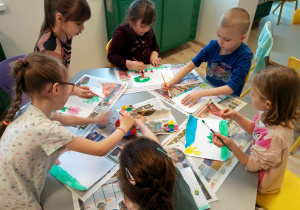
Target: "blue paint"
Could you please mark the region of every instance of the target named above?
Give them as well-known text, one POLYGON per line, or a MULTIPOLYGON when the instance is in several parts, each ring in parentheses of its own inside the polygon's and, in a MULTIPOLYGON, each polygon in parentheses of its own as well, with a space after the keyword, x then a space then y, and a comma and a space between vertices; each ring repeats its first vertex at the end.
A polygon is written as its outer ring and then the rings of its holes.
POLYGON ((197 121, 198 121, 194 116, 190 115, 189 114, 189 118, 188 123, 186 129, 186 141, 185 148, 186 148, 193 144, 195 140, 195 136, 197 127, 197 121))

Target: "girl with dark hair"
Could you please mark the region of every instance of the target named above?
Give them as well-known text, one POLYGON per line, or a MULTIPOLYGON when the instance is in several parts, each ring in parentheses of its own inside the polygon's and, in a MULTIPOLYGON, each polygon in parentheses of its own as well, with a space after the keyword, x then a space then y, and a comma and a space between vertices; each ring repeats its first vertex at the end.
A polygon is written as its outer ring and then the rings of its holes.
POLYGON ((103 117, 99 116, 92 118, 81 118, 73 116, 61 115, 53 112, 53 110, 58 110, 63 108, 68 98, 69 94, 73 89, 75 84, 69 83, 67 69, 59 60, 51 56, 37 52, 29 55, 24 58, 17 61, 12 70, 13 76, 15 80, 15 96, 11 106, 5 119, 0 126, 0 183, 1 187, 0 200, 0 209, 41 209, 40 202, 40 197, 45 181, 47 175, 62 151, 65 147, 75 151, 92 155, 103 156, 118 144, 133 125, 134 121, 128 112, 124 112, 120 119, 121 126, 105 139, 99 142, 95 142, 85 138, 77 136, 68 130, 63 126, 86 125, 92 123, 97 123, 103 121, 103 117), (26 111, 17 118, 13 120, 15 113, 19 110, 22 98, 22 90, 30 97, 32 102, 26 111))
POLYGON ((300 120, 300 112, 299 108, 300 94, 300 80, 295 70, 281 66, 274 66, 256 73, 251 82, 251 95, 252 103, 259 111, 255 116, 253 121, 248 120, 240 114, 229 108, 221 109, 221 116, 225 119, 233 119, 246 131, 250 134, 253 134, 253 144, 250 149, 251 153, 249 157, 229 138, 215 132, 213 143, 220 147, 225 146, 217 138, 221 138, 239 160, 246 168, 247 171, 259 172, 258 185, 258 193, 268 194, 278 192, 282 186, 283 180, 292 143, 294 134, 293 130, 295 126, 294 122, 300 120))
MULTIPOLYGON (((70 63, 71 55, 71 47, 72 41, 74 36, 79 35, 84 29, 84 22, 88 20, 91 16, 90 8, 86 0, 44 0, 44 11, 45 15, 43 23, 40 31, 39 38, 34 49, 34 51, 45 53, 57 58, 68 68, 70 63)), ((73 92, 70 94, 75 95, 84 98, 92 98, 94 95, 86 85, 81 88, 75 87, 73 92)))
POLYGON ((136 124, 139 126, 144 137, 139 138, 125 145, 121 152, 120 157, 119 184, 124 194, 124 202, 128 209, 164 209, 168 210, 177 209, 198 209, 189 187, 183 178, 179 170, 175 168, 171 158, 169 157, 167 153, 162 147, 158 139, 148 128, 144 123, 144 119, 135 119, 136 124))
POLYGON ((158 45, 156 39, 152 25, 156 18, 156 14, 154 6, 152 0, 136 0, 129 6, 128 13, 123 25, 119 26, 115 31, 111 43, 107 57, 110 63, 123 69, 132 69, 137 71, 141 71, 146 68, 144 64, 151 64, 154 66, 158 66, 160 61, 159 54, 160 50, 158 45), (139 60, 135 61, 134 59, 139 60))

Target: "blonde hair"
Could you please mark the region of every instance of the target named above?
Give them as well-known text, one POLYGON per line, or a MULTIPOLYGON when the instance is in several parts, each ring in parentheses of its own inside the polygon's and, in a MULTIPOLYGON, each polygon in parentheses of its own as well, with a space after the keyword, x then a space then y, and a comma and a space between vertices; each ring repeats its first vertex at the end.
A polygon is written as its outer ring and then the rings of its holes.
POLYGON ((241 8, 231 8, 225 14, 224 13, 220 19, 218 24, 221 26, 226 28, 231 27, 237 28, 237 30, 242 34, 240 35, 246 34, 249 28, 250 24, 250 17, 247 11, 241 8))
MULTIPOLYGON (((11 107, 8 112, 4 120, 5 122, 10 123, 13 119, 16 113, 20 109, 20 105, 22 101, 22 90, 30 97, 32 97, 32 94, 43 91, 46 85, 50 83, 53 83, 65 80, 68 78, 67 68, 57 59, 49 55, 40 53, 39 52, 35 52, 28 55, 23 59, 18 60, 12 69, 12 75, 15 80, 15 96, 12 103, 11 107)), ((5 130, 7 125, 2 122, 0 126, 0 138, 5 130)))
POLYGON ((272 66, 272 67, 265 69, 254 75, 254 76, 251 82, 251 88, 255 88, 256 91, 260 97, 263 101, 267 100, 271 101, 271 105, 269 110, 265 111, 262 116, 262 122, 266 125, 282 125, 291 129, 295 128, 294 127, 294 121, 299 121, 300 117, 299 103, 300 101, 300 80, 295 70, 282 66, 272 66))

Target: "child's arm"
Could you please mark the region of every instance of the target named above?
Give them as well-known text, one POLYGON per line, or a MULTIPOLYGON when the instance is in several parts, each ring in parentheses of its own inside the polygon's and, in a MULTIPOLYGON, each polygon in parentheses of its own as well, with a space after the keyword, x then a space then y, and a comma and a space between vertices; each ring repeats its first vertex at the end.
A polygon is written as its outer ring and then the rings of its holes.
POLYGON ((106 154, 112 149, 121 141, 125 134, 129 131, 132 126, 134 122, 134 120, 131 115, 127 112, 122 113, 125 115, 120 117, 120 124, 119 128, 121 129, 116 129, 113 133, 101 141, 99 142, 95 142, 91 140, 81 137, 78 136, 73 140, 64 146, 72 150, 87 154, 99 156, 102 156, 106 154))
POLYGON ((135 119, 135 123, 136 123, 138 127, 139 125, 140 130, 143 135, 144 136, 155 141, 160 145, 161 145, 160 141, 158 140, 156 136, 145 124, 145 118, 143 117, 139 119, 135 119))
POLYGON ((187 105, 190 103, 189 107, 192 107, 197 101, 198 100, 203 97, 208 96, 212 96, 225 95, 232 94, 233 92, 233 91, 229 86, 225 85, 225 86, 214 88, 209 89, 201 90, 200 91, 189 94, 183 99, 182 98, 182 103, 183 105, 187 105))
POLYGON ((175 76, 172 80, 167 83, 167 86, 164 85, 166 84, 162 84, 161 86, 163 91, 166 92, 171 89, 174 84, 176 84, 185 76, 195 68, 195 64, 191 61, 181 69, 175 76))
POLYGON ((223 119, 231 119, 237 122, 247 133, 252 134, 253 130, 252 121, 244 117, 239 113, 229 108, 226 108, 221 110, 220 114, 223 119))
POLYGON ((224 142, 232 151, 232 152, 242 164, 246 167, 247 164, 249 159, 249 156, 242 151, 230 138, 224 136, 217 132, 214 132, 213 138, 213 142, 216 146, 221 147, 225 146, 224 145, 217 137, 221 138, 224 142))
POLYGON ((69 126, 82 125, 86 125, 94 123, 95 124, 103 124, 106 122, 108 122, 111 115, 111 113, 109 112, 104 113, 106 114, 99 115, 93 118, 84 118, 73 116, 65 115, 61 115, 57 113, 54 113, 52 119, 50 120, 55 120, 60 122, 63 126, 69 126))

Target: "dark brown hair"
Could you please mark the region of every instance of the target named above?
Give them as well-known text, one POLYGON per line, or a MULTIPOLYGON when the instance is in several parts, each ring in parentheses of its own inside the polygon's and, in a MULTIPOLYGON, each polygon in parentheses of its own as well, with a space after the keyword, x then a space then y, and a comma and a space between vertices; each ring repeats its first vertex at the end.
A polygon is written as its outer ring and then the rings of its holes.
MULTIPOLYGON (((140 19, 142 19, 141 24, 150 25, 154 23, 156 18, 156 13, 154 5, 152 1, 150 0, 136 0, 132 2, 127 12, 127 15, 124 21, 124 23, 129 23, 129 22, 131 19, 133 23, 135 23, 140 19)), ((149 36, 153 34, 154 32, 152 26, 150 30, 150 31, 146 33, 146 36, 149 36)), ((130 35, 134 37, 135 34, 132 28, 130 26, 129 29, 130 35)))
POLYGON ((175 167, 171 159, 158 143, 146 138, 138 138, 138 139, 128 143, 122 150, 120 156, 120 163, 119 178, 121 190, 123 191, 125 197, 142 209, 174 209, 171 198, 172 197, 177 175, 175 167), (126 168, 137 183, 134 185, 130 182, 126 172, 126 168))
MULTIPOLYGON (((89 6, 86 0, 44 0, 44 20, 42 26, 40 30, 39 38, 41 37, 43 33, 52 29, 55 25, 55 17, 58 12, 62 14, 66 22, 67 21, 73 21, 84 22, 90 18, 91 16, 91 11, 89 6)), ((37 42, 35 47, 36 49, 37 44, 37 42)))
POLYGON ((299 103, 300 101, 300 80, 295 70, 287 67, 281 66, 272 66, 272 67, 265 69, 254 75, 251 84, 251 88, 255 88, 256 91, 260 97, 263 101, 267 100, 271 101, 271 105, 270 109, 264 112, 262 116, 262 122, 266 125, 282 125, 289 128, 293 129, 294 121, 299 121, 300 117, 299 103))
MULTIPOLYGON (((32 94, 40 92, 45 88, 46 84, 67 80, 68 76, 67 69, 59 60, 49 55, 43 54, 38 52, 34 52, 24 58, 25 65, 21 60, 17 61, 12 69, 12 75, 15 80, 15 96, 12 103, 11 108, 9 109, 4 121, 8 122, 8 123, 12 121, 16 113, 19 109, 22 101, 22 90, 30 97, 32 97, 32 94)), ((0 138, 5 130, 7 126, 2 122, 0 126, 0 138)))

